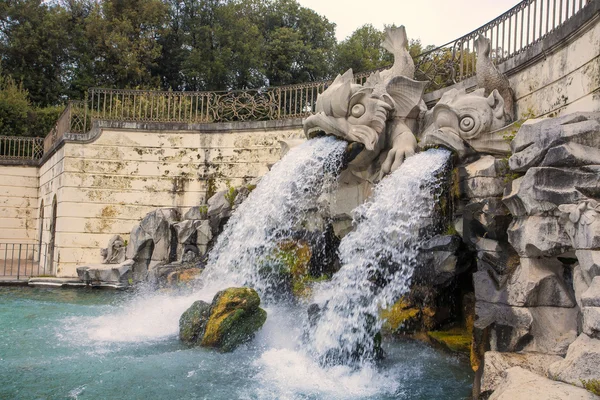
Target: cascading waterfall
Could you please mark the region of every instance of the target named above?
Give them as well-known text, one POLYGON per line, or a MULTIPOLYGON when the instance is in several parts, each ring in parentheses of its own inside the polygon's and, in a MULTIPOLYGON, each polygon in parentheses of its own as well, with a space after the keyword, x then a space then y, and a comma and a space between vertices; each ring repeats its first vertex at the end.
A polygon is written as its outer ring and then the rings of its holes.
POLYGON ((365 361, 377 356, 377 335, 383 323, 377 317, 380 309, 392 304, 408 291, 413 271, 416 265, 420 243, 427 239, 430 233, 435 203, 450 153, 445 150, 432 150, 408 158, 399 169, 378 184, 371 199, 355 210, 355 230, 342 239, 339 250, 340 260, 343 267, 336 273, 331 281, 323 284, 315 294, 316 306, 311 306, 310 326, 307 330, 307 343, 309 350, 322 364, 350 364, 365 361))
POLYGON ((322 194, 332 190, 341 166, 343 153, 347 143, 332 137, 324 137, 310 140, 290 150, 260 181, 256 187, 234 213, 219 236, 215 246, 210 253, 207 267, 200 279, 205 286, 217 286, 221 288, 234 285, 250 286, 256 289, 264 300, 280 282, 278 274, 267 264, 281 242, 291 238, 293 232, 311 224, 310 220, 325 211, 326 204, 322 204, 322 194))

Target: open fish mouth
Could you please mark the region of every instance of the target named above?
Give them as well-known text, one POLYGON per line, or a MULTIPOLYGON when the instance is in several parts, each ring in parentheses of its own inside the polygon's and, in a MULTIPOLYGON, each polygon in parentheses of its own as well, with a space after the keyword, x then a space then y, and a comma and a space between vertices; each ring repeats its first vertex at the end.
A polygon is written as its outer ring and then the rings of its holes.
POLYGON ((379 139, 379 136, 376 130, 366 125, 355 125, 349 124, 345 118, 337 118, 328 116, 321 112, 308 117, 304 123, 304 131, 306 136, 310 139, 315 137, 332 135, 349 142, 357 142, 363 145, 365 149, 370 151, 374 150, 375 146, 379 139))

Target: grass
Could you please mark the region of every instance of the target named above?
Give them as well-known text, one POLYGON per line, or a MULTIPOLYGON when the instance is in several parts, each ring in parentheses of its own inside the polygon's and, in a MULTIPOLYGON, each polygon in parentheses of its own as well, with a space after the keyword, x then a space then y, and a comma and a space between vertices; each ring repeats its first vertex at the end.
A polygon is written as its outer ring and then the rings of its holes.
POLYGON ((596 395, 600 396, 600 379, 596 379, 584 380, 582 379, 580 380, 584 388, 589 391, 596 395))

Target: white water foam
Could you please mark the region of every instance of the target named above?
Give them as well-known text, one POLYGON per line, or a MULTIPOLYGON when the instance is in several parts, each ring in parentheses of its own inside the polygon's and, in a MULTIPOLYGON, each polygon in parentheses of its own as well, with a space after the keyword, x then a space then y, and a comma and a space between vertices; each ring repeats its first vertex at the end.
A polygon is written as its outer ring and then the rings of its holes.
POLYGON ((310 223, 311 218, 317 217, 325 211, 327 205, 323 203, 323 194, 331 190, 336 183, 346 142, 330 137, 323 137, 310 140, 290 150, 262 179, 246 200, 241 204, 226 225, 210 255, 208 265, 199 279, 206 284, 217 284, 223 282, 230 286, 249 286, 255 288, 263 300, 268 300, 271 290, 279 284, 276 273, 272 273, 266 265, 266 259, 273 254, 278 244, 290 238, 294 231, 310 223))
POLYGON ((431 225, 435 203, 435 197, 441 182, 441 174, 449 158, 449 152, 445 150, 430 150, 407 159, 400 168, 377 185, 372 198, 355 210, 354 222, 356 229, 342 239, 339 249, 340 260, 343 266, 334 276, 332 280, 323 284, 315 294, 315 300, 321 309, 315 322, 307 329, 309 350, 317 359, 326 364, 361 362, 372 356, 374 349, 373 339, 383 323, 377 317, 380 309, 392 304, 408 291, 417 256, 420 243, 427 239, 426 228, 431 225))

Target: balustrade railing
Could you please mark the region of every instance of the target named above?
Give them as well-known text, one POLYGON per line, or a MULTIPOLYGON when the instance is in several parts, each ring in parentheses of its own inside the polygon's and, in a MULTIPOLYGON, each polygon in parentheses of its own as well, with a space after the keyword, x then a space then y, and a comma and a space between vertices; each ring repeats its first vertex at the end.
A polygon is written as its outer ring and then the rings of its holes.
POLYGON ((476 64, 475 41, 480 34, 490 40, 490 58, 497 65, 526 50, 555 30, 580 11, 588 4, 595 0, 524 0, 503 14, 488 23, 465 35, 437 48, 417 56, 416 65, 416 79, 431 81, 428 90, 435 90, 461 81, 475 75, 476 71, 476 64))
POLYGON ((40 138, 30 137, 4 136, 0 136, 0 160, 36 160, 42 157, 44 150, 43 145, 44 139, 40 138))

